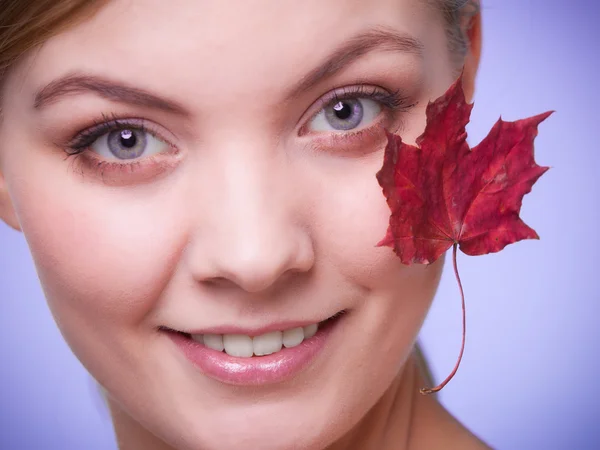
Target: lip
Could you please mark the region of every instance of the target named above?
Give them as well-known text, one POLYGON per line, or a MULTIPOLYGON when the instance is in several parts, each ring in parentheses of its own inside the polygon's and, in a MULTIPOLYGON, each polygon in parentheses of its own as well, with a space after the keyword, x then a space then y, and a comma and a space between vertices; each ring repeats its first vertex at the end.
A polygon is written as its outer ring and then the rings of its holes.
MULTIPOLYGON (((186 334, 170 330, 163 330, 189 361, 204 374, 209 377, 226 384, 241 386, 258 386, 284 382, 296 376, 314 362, 325 347, 333 331, 338 327, 341 317, 336 317, 319 325, 317 333, 297 346, 290 348, 283 348, 278 352, 264 356, 246 358, 234 357, 222 352, 211 349, 193 340, 186 334)), ((262 328, 259 333, 264 333, 262 328)))

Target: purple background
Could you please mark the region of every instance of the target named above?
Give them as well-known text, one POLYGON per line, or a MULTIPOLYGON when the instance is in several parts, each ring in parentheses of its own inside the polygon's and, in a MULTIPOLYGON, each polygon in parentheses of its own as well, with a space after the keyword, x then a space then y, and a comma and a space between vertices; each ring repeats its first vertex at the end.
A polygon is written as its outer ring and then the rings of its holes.
MULTIPOLYGON (((459 264, 467 298, 468 332, 466 355, 456 378, 441 392, 440 399, 461 421, 497 449, 600 449, 600 385, 597 370, 600 347, 600 293, 594 260, 600 246, 597 228, 600 209, 600 158, 596 135, 600 127, 598 75, 600 68, 600 2, 553 0, 484 0, 484 47, 472 121, 468 129, 472 146, 481 140, 499 116, 513 121, 551 109, 557 112, 542 124, 536 143, 536 158, 539 164, 553 166, 524 200, 522 218, 540 234, 541 241, 526 241, 508 247, 501 253, 474 258, 459 254, 459 264)), ((48 311, 23 237, 0 223, 0 449, 63 449, 109 450, 115 448, 110 420, 92 381, 64 343, 48 311)), ((442 379, 453 367, 460 343, 460 300, 451 265, 447 264, 440 290, 422 333, 424 348, 437 379, 442 379)))

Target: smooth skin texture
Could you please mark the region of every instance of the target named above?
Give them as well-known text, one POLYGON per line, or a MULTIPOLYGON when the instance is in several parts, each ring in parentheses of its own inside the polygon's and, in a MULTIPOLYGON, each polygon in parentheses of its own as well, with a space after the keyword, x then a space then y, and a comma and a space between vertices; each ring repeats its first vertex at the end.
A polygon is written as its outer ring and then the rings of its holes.
MULTIPOLYGON (((417 393, 423 383, 411 352, 438 285, 442 264, 404 267, 390 249, 374 247, 387 230, 389 211, 375 177, 382 164, 385 126, 412 143, 424 128, 426 102, 441 95, 455 79, 440 13, 415 0, 198 1, 114 0, 87 21, 60 33, 26 56, 11 70, 3 88, 0 134, 0 214, 7 224, 25 233, 53 316, 76 356, 106 390, 120 449, 369 449, 466 449, 487 448, 448 414, 434 399, 417 393), (257 388, 234 387, 206 377, 191 365, 159 328, 192 329, 229 325, 252 327, 292 320, 321 321, 341 310, 347 311, 315 362, 291 381, 257 388), (96 167, 97 158, 119 163, 102 142, 68 159, 64 150, 78 133, 114 116, 124 119, 143 119, 153 157, 143 154, 135 167, 96 167), (331 95, 357 86, 388 93, 400 91, 406 99, 404 111, 392 111, 373 100, 360 100, 368 117, 351 131, 338 131, 317 115, 325 107, 332 111, 331 95), (393 32, 404 37, 349 54, 316 72, 337 49, 370 30, 371 37, 393 32), (152 93, 153 98, 120 88, 105 89, 108 82, 152 93), (58 90, 56 82, 66 76, 72 82, 58 90)), ((470 35, 473 45, 465 63, 465 90, 472 95, 480 48, 479 15, 470 35)))

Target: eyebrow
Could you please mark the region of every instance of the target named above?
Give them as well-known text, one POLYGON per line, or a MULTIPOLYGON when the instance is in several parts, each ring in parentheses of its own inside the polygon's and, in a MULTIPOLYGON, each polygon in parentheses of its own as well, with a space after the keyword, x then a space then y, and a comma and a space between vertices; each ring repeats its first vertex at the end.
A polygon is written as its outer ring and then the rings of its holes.
POLYGON ((337 48, 316 68, 303 77, 291 90, 289 97, 294 97, 312 88, 328 78, 332 77, 371 51, 378 50, 413 54, 422 60, 424 47, 423 43, 414 37, 387 27, 379 27, 372 28, 353 37, 343 43, 337 48))
POLYGON ((180 115, 189 115, 187 111, 183 106, 145 90, 117 82, 100 76, 76 73, 72 73, 51 82, 36 93, 34 101, 34 109, 40 109, 68 95, 87 93, 94 93, 109 100, 144 107, 161 110, 180 115))
MULTIPOLYGON (((72 73, 54 80, 35 93, 34 104, 34 109, 40 109, 59 100, 63 97, 75 94, 93 93, 111 101, 160 110, 179 115, 189 115, 187 109, 179 104, 143 89, 138 88, 97 75, 81 73, 72 73)), ((410 53, 422 59, 424 46, 419 40, 411 36, 386 27, 376 27, 356 35, 343 43, 337 48, 317 67, 304 76, 289 92, 288 98, 293 98, 317 85, 326 79, 333 76, 369 52, 376 50, 410 53)))

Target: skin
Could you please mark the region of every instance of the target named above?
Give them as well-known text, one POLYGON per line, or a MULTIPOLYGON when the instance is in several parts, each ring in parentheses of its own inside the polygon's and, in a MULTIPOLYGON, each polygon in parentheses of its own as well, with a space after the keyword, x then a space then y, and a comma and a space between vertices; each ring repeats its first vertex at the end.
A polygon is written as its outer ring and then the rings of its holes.
MULTIPOLYGON (((434 399, 417 393, 424 384, 411 353, 436 290, 443 265, 404 267, 390 249, 375 246, 387 229, 389 211, 374 174, 381 168, 385 143, 381 124, 412 143, 424 128, 426 102, 441 95, 455 79, 440 14, 413 0, 306 0, 301 2, 181 0, 174 2, 114 0, 87 21, 62 32, 22 58, 4 80, 0 140, 0 215, 9 226, 24 231, 50 308, 63 335, 77 357, 106 390, 120 449, 393 449, 488 448, 453 419, 434 399), (341 310, 348 311, 315 363, 288 382, 256 388, 235 387, 210 379, 193 367, 158 327, 197 329, 222 325, 253 327, 288 320, 321 321, 341 310), (158 164, 148 163, 132 174, 129 170, 95 172, 83 155, 66 159, 64 149, 76 133, 95 124, 103 115, 145 119, 145 127, 178 149, 176 155, 166 146, 158 164), (360 125, 363 133, 316 129, 311 117, 323 107, 318 100, 333 91, 362 84, 390 92, 400 89, 416 105, 401 113, 382 109, 375 119, 360 125), (422 41, 422 55, 380 48, 370 51, 339 72, 288 98, 289 90, 347 39, 372 27, 386 27, 422 41), (153 93, 181 105, 185 113, 125 103, 82 92, 57 97, 43 107, 34 107, 36 93, 57 78, 76 72, 106 77, 153 93)), ((464 89, 472 95, 480 48, 479 15, 469 35, 474 44, 465 62, 464 89)))

